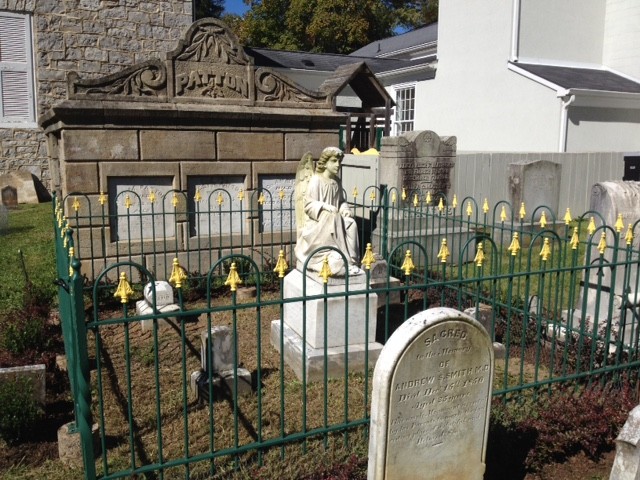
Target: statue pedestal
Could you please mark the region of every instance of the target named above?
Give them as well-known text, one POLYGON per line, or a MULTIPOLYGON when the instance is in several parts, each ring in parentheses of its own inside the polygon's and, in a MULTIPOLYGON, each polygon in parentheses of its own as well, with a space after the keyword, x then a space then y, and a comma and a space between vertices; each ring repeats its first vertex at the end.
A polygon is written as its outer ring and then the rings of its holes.
MULTIPOLYGON (((348 372, 362 371, 366 368, 374 366, 383 345, 375 342, 377 307, 378 299, 375 293, 347 294, 344 278, 330 278, 327 287, 327 297, 302 301, 302 297, 319 296, 324 295, 324 285, 315 272, 309 272, 306 278, 299 270, 294 270, 285 277, 284 286, 284 299, 300 298, 299 302, 284 303, 283 319, 273 321, 271 325, 271 344, 283 355, 288 366, 293 369, 297 377, 301 380, 305 371, 307 381, 316 381, 324 378, 326 354, 326 369, 328 378, 344 378, 346 368, 348 372)), ((349 292, 366 289, 365 275, 349 277, 349 292)))

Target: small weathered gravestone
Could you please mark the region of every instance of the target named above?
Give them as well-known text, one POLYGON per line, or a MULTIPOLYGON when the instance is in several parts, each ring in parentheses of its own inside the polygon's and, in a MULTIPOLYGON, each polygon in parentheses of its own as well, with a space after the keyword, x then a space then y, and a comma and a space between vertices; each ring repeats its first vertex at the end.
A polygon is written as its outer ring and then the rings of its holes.
POLYGON ((0 204, 0 235, 5 235, 8 231, 8 212, 6 207, 5 206, 0 204))
POLYGON ((13 209, 17 208, 18 204, 18 196, 17 189, 12 186, 6 186, 1 189, 1 193, 2 205, 8 208, 13 209))
POLYGON ((616 440, 616 454, 610 477, 610 480, 636 480, 640 479, 640 449, 638 448, 640 444, 640 406, 636 406, 630 413, 616 440))
MULTIPOLYGON (((522 163, 514 163, 509 165, 509 185, 511 203, 517 210, 523 202, 531 213, 537 207, 545 205, 555 213, 558 213, 560 193, 561 164, 544 160, 522 163)), ((537 210, 534 221, 538 221, 542 211, 537 210)))
MULTIPOLYGON (((155 281, 155 303, 153 296, 153 291, 151 282, 146 285, 143 290, 144 298, 136 302, 136 311, 137 315, 149 315, 154 313, 154 306, 157 313, 168 313, 181 311, 179 305, 174 302, 174 294, 171 285, 165 281, 155 281)), ((152 330, 154 321, 152 319, 140 320, 142 331, 152 330)), ((168 325, 167 320, 171 320, 176 323, 176 317, 157 318, 157 323, 158 327, 164 327, 168 325)))
POLYGON ((403 323, 389 339, 382 351, 374 372, 370 430, 368 480, 450 479, 463 480, 482 480, 485 470, 485 459, 493 374, 493 351, 491 339, 482 325, 474 319, 456 310, 445 308, 436 308, 421 312, 403 323))

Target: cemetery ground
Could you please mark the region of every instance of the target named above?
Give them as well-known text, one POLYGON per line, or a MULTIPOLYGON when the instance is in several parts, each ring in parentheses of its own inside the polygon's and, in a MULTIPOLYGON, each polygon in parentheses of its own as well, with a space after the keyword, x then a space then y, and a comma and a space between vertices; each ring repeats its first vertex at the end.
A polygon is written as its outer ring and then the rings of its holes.
MULTIPOLYGON (((0 281, 0 367, 29 363, 44 363, 47 367, 47 403, 19 440, 0 439, 0 477, 11 479, 54 479, 82 478, 82 472, 65 468, 58 459, 56 429, 73 419, 68 377, 54 359, 64 351, 56 315, 54 279, 55 275, 50 204, 23 206, 9 213, 9 232, 0 237, 0 259, 4 268, 0 281)), ((152 331, 143 331, 139 322, 126 329, 119 325, 106 326, 101 335, 101 356, 107 367, 103 373, 105 397, 103 403, 109 465, 114 468, 129 461, 128 442, 131 436, 136 446, 136 463, 157 459, 156 427, 162 425, 164 458, 183 454, 186 447, 192 455, 209 450, 208 400, 198 403, 189 391, 189 374, 200 367, 200 332, 206 329, 206 318, 196 318, 184 323, 184 331, 174 322, 159 330, 157 352, 152 331), (128 401, 121 384, 125 376, 130 375, 135 405, 135 431, 128 432, 128 401), (156 408, 155 364, 160 378, 161 411, 156 408), (129 343, 129 370, 122 345, 125 341, 129 343), (189 429, 189 445, 184 445, 184 429, 189 429)), ((487 457, 487 479, 563 480, 608 478, 614 454, 612 441, 637 399, 629 389, 613 396, 597 384, 589 389, 557 391, 550 402, 544 391, 527 395, 518 407, 494 401, 487 457)), ((283 368, 279 356, 269 343, 270 322, 280 316, 278 305, 263 308, 261 318, 261 379, 257 378, 256 316, 254 307, 238 309, 238 352, 241 366, 253 373, 254 393, 239 397, 236 405, 228 391, 217 392, 212 402, 216 409, 215 448, 234 445, 236 434, 241 441, 255 439, 258 410, 257 390, 261 393, 260 413, 263 438, 280 432, 283 411, 287 430, 300 432, 305 418, 307 430, 349 417, 360 418, 366 406, 364 375, 353 373, 346 379, 309 383, 306 390, 287 367, 283 368), (349 400, 345 409, 343 399, 346 392, 349 400)), ((218 459, 216 478, 247 479, 366 479, 368 438, 366 428, 353 430, 263 452, 264 467, 256 466, 257 453, 249 453, 236 460, 218 459)), ((527 351, 521 371, 524 376, 536 376, 534 351, 527 351)), ((406 303, 412 314, 422 309, 421 292, 413 292, 406 303)), ((191 466, 191 478, 208 478, 209 462, 191 466)), ((447 292, 429 292, 429 306, 447 303, 447 292)), ((194 289, 185 291, 189 309, 196 310, 200 301, 194 289)), ((111 310, 104 310, 104 319, 122 316, 116 301, 111 302, 111 310)), ((212 321, 218 325, 232 325, 232 319, 214 313, 212 321)), ((184 467, 167 471, 164 478, 184 478, 184 467)), ((278 299, 279 291, 275 288, 263 292, 264 299, 278 299)), ((89 335, 90 356, 95 356, 96 341, 89 335)), ((496 377, 503 378, 504 372, 499 359, 496 364, 496 377)), ((228 293, 221 291, 217 301, 229 303, 228 293)), ((249 298, 241 301, 250 306, 255 299, 249 298)), ((100 415, 97 404, 93 415, 100 415)), ((536 373, 544 378, 544 369, 536 373)))

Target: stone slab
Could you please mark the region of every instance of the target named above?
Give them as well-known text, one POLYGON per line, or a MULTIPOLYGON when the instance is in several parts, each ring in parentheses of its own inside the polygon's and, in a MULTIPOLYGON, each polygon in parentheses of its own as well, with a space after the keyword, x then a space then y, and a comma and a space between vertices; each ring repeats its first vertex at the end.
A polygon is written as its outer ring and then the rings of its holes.
MULTIPOLYGON (((560 181, 562 168, 561 164, 545 160, 539 160, 525 163, 513 163, 508 166, 510 198, 511 204, 516 212, 524 202, 527 211, 532 213, 537 206, 548 206, 554 214, 558 213, 560 193, 560 181)), ((543 210, 537 210, 535 218, 531 219, 531 213, 527 214, 526 220, 538 221, 543 210)))
POLYGON ((143 161, 148 160, 214 160, 216 155, 215 144, 215 133, 204 131, 164 130, 144 130, 140 132, 140 140, 141 158, 143 161))
POLYGON ((113 160, 137 160, 139 156, 137 130, 102 130, 63 130, 60 144, 61 160, 70 161, 113 160))
MULTIPOLYGON (((323 349, 325 344, 325 317, 326 321, 326 347, 342 347, 346 344, 365 344, 375 340, 378 301, 376 293, 370 293, 367 298, 366 294, 350 294, 346 297, 334 297, 322 298, 296 302, 288 302, 283 305, 284 323, 301 337, 305 334, 306 341, 311 348, 318 349, 323 349), (348 326, 344 319, 348 317, 348 326), (306 332, 302 331, 306 324, 306 332), (347 306, 346 298, 348 298, 348 311, 347 306)), ((284 279, 284 298, 288 299, 306 297, 324 294, 324 286, 308 276, 305 287, 303 287, 304 274, 297 270, 292 270, 284 279)), ((327 294, 345 293, 345 285, 327 285, 327 294)), ((359 287, 355 287, 350 283, 350 290, 364 288, 364 283, 359 287)))
POLYGON ((42 405, 45 405, 46 391, 46 366, 43 364, 37 364, 35 365, 31 365, 15 367, 0 368, 0 382, 11 380, 18 378, 27 378, 32 383, 33 389, 33 396, 36 401, 42 405))
POLYGON ((213 354, 211 357, 211 364, 212 372, 217 374, 223 371, 233 370, 235 362, 234 359, 234 339, 230 327, 221 325, 211 327, 210 335, 205 331, 201 332, 201 369, 207 372, 208 362, 207 354, 210 350, 206 347, 209 341, 209 335, 211 340, 213 354))
POLYGON ((303 338, 280 320, 274 320, 271 324, 270 340, 273 347, 284 356, 285 363, 291 368, 299 380, 303 380, 303 370, 308 382, 320 381, 324 379, 325 363, 327 370, 327 378, 345 378, 345 367, 348 362, 348 372, 364 372, 365 368, 373 368, 377 362, 382 346, 379 342, 372 342, 367 345, 363 344, 355 344, 346 346, 326 348, 326 361, 325 360, 325 348, 315 349, 307 345, 303 352, 303 338), (283 349, 281 353, 281 339, 283 349))
MULTIPOLYGON (((153 314, 153 307, 145 300, 140 300, 136 302, 136 313, 138 316, 145 315, 149 315, 153 314)), ((162 314, 180 311, 180 307, 176 304, 169 304, 162 306, 158 306, 156 310, 162 314)), ((168 321, 172 321, 177 324, 177 318, 174 316, 157 319, 157 324, 160 329, 169 325, 168 321)), ((150 331, 153 329, 154 320, 152 319, 140 320, 141 328, 143 332, 150 331)))
POLYGON ((428 480, 454 479, 459 480, 482 480, 485 470, 485 460, 493 375, 493 346, 488 334, 480 323, 459 311, 447 308, 434 308, 419 313, 402 324, 389 339, 381 353, 374 372, 371 415, 368 480, 403 480, 417 478, 428 480))
MULTIPOLYGON (((161 307, 175 303, 174 302, 174 294, 172 286, 167 281, 155 281, 155 304, 157 307, 161 307)), ((149 305, 154 305, 153 290, 153 286, 151 282, 146 284, 143 290, 143 294, 146 301, 149 305)))
POLYGON ((15 203, 28 204, 34 204, 39 203, 39 199, 33 174, 28 171, 20 170, 0 175, 0 189, 2 192, 2 203, 11 208, 15 203), (15 202, 13 202, 13 194, 6 193, 6 187, 10 187, 16 191, 15 202), (7 199, 5 204, 5 194, 12 198, 7 199))
POLYGON ((219 132, 217 136, 218 160, 284 160, 284 137, 282 133, 257 133, 219 132))

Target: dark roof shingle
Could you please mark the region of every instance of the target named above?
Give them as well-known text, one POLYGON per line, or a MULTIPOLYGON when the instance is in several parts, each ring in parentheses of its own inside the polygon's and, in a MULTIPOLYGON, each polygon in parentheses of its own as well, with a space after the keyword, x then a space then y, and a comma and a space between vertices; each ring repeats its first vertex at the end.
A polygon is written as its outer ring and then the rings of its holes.
POLYGON ((511 63, 511 64, 563 88, 568 89, 577 89, 618 92, 627 93, 640 93, 640 83, 634 81, 622 76, 606 70, 532 64, 520 63, 511 63))

